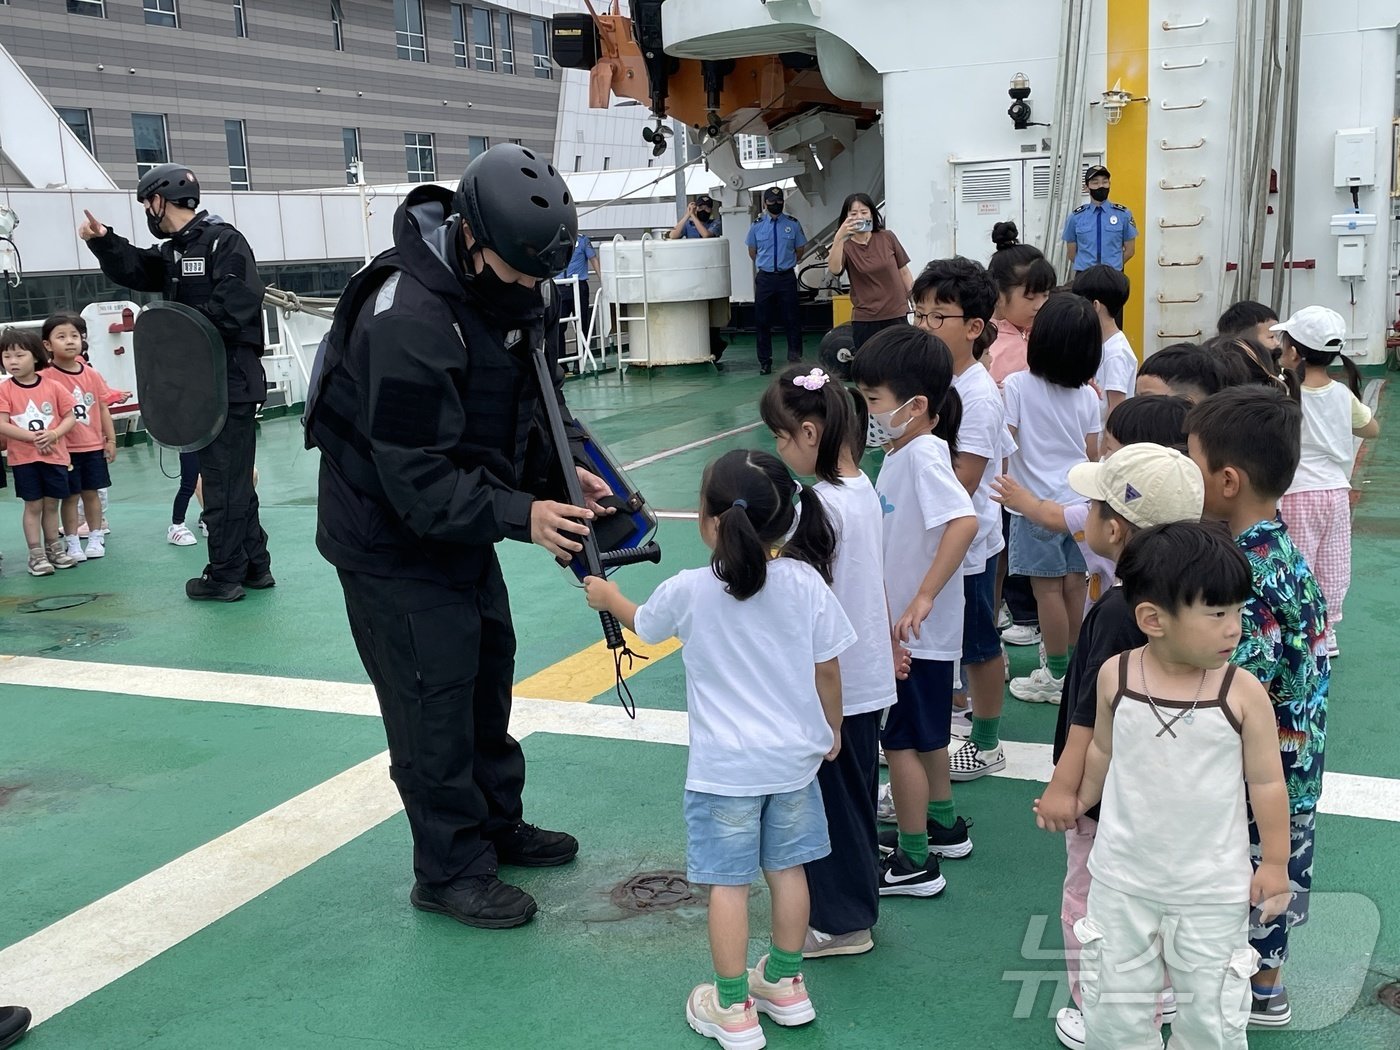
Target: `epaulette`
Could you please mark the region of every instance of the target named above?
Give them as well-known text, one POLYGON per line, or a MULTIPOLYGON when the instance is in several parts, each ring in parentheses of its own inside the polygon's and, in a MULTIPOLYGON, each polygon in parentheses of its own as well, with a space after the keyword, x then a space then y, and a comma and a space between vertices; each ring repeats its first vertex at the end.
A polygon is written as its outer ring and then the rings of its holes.
POLYGON ((1091 207, 1091 205, 1086 203, 1081 205, 1074 209, 1073 214, 1078 214, 1085 211, 1091 207))
POLYGON ((1111 206, 1116 210, 1125 212, 1129 210, 1126 206, 1115 202, 1111 202, 1111 206))

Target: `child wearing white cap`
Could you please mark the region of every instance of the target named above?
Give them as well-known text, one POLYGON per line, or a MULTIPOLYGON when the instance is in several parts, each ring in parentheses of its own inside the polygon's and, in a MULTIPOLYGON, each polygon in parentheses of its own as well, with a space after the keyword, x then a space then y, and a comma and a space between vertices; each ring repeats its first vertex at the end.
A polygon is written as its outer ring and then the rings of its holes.
MULTIPOLYGON (((1116 655, 1147 643, 1120 586, 1114 585, 1086 614, 1066 676, 1054 751, 1056 765, 1052 780, 1036 804, 1037 822, 1043 829, 1066 833, 1067 864, 1062 906, 1067 968, 1074 1005, 1058 1011, 1055 1032, 1063 1045, 1082 1048, 1085 1044, 1078 942, 1073 925, 1085 916, 1092 881, 1087 863, 1098 829, 1098 806, 1080 816, 1078 796, 1096 723, 1099 669, 1116 655)), ((1084 536, 1095 553, 1115 564, 1128 542, 1140 529, 1175 521, 1198 521, 1203 513, 1204 481, 1196 464, 1176 449, 1145 442, 1125 445, 1101 463, 1080 464, 1070 469, 1068 480, 1075 492, 1091 501, 1084 536)), ((1168 1022, 1176 1005, 1170 995, 1163 995, 1162 1011, 1168 1022)))
POLYGON ((1303 414, 1301 456, 1293 482, 1281 500, 1280 511, 1297 548, 1303 553, 1325 595, 1327 613, 1326 641, 1329 657, 1340 655, 1335 630, 1342 617, 1342 607, 1350 582, 1351 540, 1350 477, 1355 456, 1354 438, 1375 438, 1380 428, 1370 409, 1360 400, 1359 375, 1354 364, 1342 352, 1346 323, 1338 313, 1321 306, 1307 306, 1271 329, 1279 333, 1283 352, 1281 363, 1298 374, 1303 414), (1339 360, 1347 377, 1345 385, 1331 379, 1327 369, 1339 360))

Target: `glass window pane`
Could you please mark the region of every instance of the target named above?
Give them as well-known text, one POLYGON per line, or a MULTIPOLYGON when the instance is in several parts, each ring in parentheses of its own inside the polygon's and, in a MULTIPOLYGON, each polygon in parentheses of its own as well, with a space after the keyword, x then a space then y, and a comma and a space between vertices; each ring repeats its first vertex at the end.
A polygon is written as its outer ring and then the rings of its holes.
POLYGON ((174 28, 178 28, 178 19, 176 7, 176 0, 143 0, 144 15, 146 24, 174 28))
POLYGON ((132 123, 134 144, 139 176, 155 166, 169 162, 168 140, 165 115, 132 113, 132 123))
POLYGON ((248 34, 247 30, 246 17, 243 0, 233 0, 234 24, 236 38, 246 38, 248 34))
POLYGON ((70 13, 105 18, 105 6, 103 0, 67 0, 67 12, 70 13))
POLYGON ((480 8, 472 8, 472 29, 474 40, 474 56, 476 68, 487 71, 495 71, 495 55, 491 11, 480 8))
POLYGON ((515 69, 513 46, 513 25, 511 15, 506 12, 501 12, 501 30, 500 49, 501 69, 504 74, 515 74, 515 69))
POLYGON ((408 61, 427 62, 424 24, 421 0, 395 0, 396 49, 399 58, 408 61))
POLYGON ((360 158, 360 141, 358 128, 342 128, 342 135, 346 172, 346 183, 352 185, 357 183, 357 179, 354 173, 350 170, 352 163, 360 158))
POLYGON ((552 79, 552 61, 550 55, 550 45, 548 29, 548 25, 545 20, 537 18, 531 18, 531 29, 534 73, 536 78, 552 79))
POLYGON ((469 158, 474 158, 485 152, 489 147, 490 143, 488 138, 484 136, 470 135, 468 139, 469 158))
POLYGON ((79 140, 90 153, 94 153, 91 130, 91 122, 90 113, 87 109, 58 108, 57 112, 79 140))
POLYGON ((467 14, 465 4, 452 4, 454 62, 459 68, 468 66, 467 53, 467 14))

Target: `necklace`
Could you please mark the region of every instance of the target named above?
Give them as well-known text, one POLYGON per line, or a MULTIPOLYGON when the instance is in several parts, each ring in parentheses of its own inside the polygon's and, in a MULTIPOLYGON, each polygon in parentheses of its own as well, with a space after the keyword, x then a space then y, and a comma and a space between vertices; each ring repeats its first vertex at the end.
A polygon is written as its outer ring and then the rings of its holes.
MULTIPOLYGON (((1139 663, 1143 686, 1143 692, 1157 717, 1164 726, 1168 724, 1163 718, 1155 700, 1150 693, 1147 681, 1145 667, 1145 655, 1146 647, 1140 653, 1139 663)), ((1190 708, 1182 715, 1177 716, 1189 726, 1194 724, 1195 714, 1207 676, 1208 671, 1203 668, 1196 692, 1190 708)))

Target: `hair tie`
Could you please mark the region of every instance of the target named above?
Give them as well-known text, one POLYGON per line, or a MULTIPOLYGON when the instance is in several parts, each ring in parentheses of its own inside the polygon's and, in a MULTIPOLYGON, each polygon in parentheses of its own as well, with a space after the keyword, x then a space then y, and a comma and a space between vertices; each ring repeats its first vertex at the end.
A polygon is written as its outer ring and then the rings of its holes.
POLYGON ((799 375, 792 380, 793 385, 803 388, 809 391, 817 391, 823 388, 830 379, 829 375, 819 368, 814 368, 806 375, 799 375))
POLYGON ((740 498, 733 501, 730 508, 737 508, 743 510, 747 510, 748 504, 746 500, 740 498))

